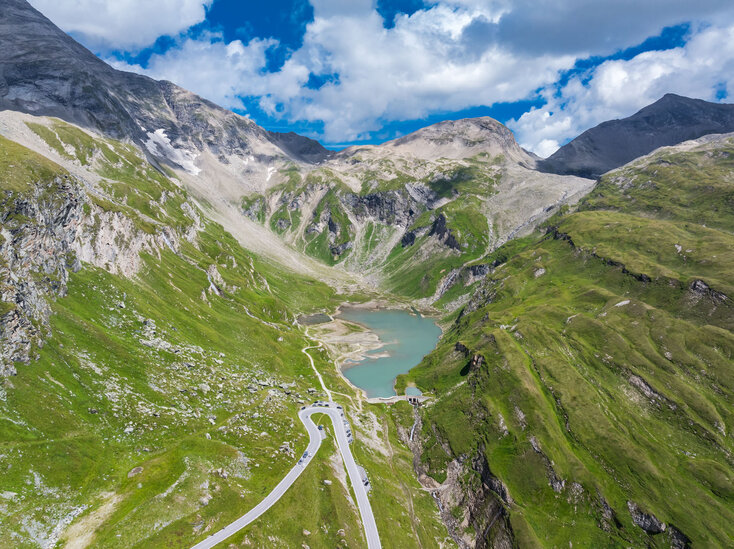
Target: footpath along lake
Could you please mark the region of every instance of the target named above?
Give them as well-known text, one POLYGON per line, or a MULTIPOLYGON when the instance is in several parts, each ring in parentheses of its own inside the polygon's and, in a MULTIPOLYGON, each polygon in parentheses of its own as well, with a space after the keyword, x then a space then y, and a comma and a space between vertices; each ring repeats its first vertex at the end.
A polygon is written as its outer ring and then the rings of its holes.
MULTIPOLYGON (((351 383, 365 391, 368 397, 389 397, 395 395, 394 386, 395 378, 399 375, 407 372, 421 361, 423 357, 434 349, 441 334, 440 328, 430 319, 402 310, 366 309, 343 307, 337 317, 344 320, 360 324, 376 334, 384 345, 378 349, 367 353, 365 360, 343 364, 343 374, 351 383)), ((417 389, 409 392, 415 394, 417 389)))

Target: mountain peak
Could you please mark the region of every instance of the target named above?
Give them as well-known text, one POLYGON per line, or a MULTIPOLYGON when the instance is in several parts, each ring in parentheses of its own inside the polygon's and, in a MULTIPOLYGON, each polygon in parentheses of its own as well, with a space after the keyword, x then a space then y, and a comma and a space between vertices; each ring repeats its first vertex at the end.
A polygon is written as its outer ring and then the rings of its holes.
POLYGON ((654 111, 662 109, 702 108, 706 108, 711 105, 719 105, 721 104, 708 102, 702 99, 688 97, 672 93, 667 93, 660 98, 660 99, 641 109, 636 114, 651 110, 654 111))
POLYGON ((0 5, 0 110, 13 110, 38 115, 53 116, 114 138, 131 140, 144 147, 153 132, 163 131, 176 148, 211 152, 227 165, 229 155, 248 156, 261 153, 265 157, 284 157, 305 162, 315 162, 331 154, 310 139, 279 136, 266 131, 247 118, 240 116, 167 81, 156 81, 146 76, 117 70, 105 63, 61 30, 24 0, 1 0, 0 5))
POLYGON ((292 157, 308 163, 319 162, 333 155, 335 153, 327 149, 320 143, 315 140, 291 131, 286 133, 274 132, 267 132, 272 142, 285 151, 292 157))
POLYGON ((695 101, 695 99, 690 98, 670 92, 668 92, 661 97, 656 103, 664 101, 672 101, 670 100, 679 101, 681 100, 686 101, 695 101))
POLYGON ((492 117, 481 117, 442 121, 420 129, 410 134, 385 143, 380 146, 408 153, 420 158, 430 159, 445 158, 466 158, 481 153, 486 153, 494 156, 503 155, 516 161, 531 162, 530 157, 517 143, 512 132, 505 126, 492 117))
POLYGON ((655 102, 643 108, 633 115, 623 119, 604 122, 588 130, 561 148, 546 160, 539 162, 539 168, 552 173, 597 177, 606 172, 623 165, 660 147, 673 145, 709 134, 734 132, 734 105, 706 101, 668 93, 655 102))

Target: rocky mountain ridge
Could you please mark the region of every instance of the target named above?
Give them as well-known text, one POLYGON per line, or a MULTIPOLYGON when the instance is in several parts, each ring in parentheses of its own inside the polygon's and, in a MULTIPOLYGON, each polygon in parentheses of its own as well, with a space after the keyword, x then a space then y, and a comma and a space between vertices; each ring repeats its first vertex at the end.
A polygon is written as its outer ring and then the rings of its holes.
POLYGON ((223 109, 172 84, 111 68, 65 34, 23 0, 8 0, 0 8, 0 108, 54 116, 109 137, 134 142, 156 168, 172 168, 193 197, 210 206, 212 215, 245 245, 293 269, 311 273, 324 272, 318 263, 343 265, 350 278, 368 275, 360 284, 379 285, 390 254, 397 255, 393 271, 403 271, 424 257, 441 264, 421 290, 426 298, 439 288, 438 272, 454 269, 532 226, 562 204, 572 202, 592 186, 590 181, 537 172, 534 157, 521 149, 508 128, 489 118, 445 121, 379 146, 352 147, 336 153, 301 135, 269 133, 246 118, 223 109), (423 228, 442 218, 452 235, 450 247, 423 228), (459 219, 447 210, 457 210, 469 199, 474 220, 459 219), (467 188, 469 180, 483 180, 482 188, 467 188), (412 254, 400 253, 410 246, 412 254))
POLYGON ((365 273, 375 281, 399 292, 408 291, 431 302, 438 300, 454 283, 460 270, 468 263, 477 261, 507 240, 532 228, 565 204, 572 204, 593 186, 591 180, 543 173, 534 169, 537 160, 518 145, 508 128, 487 117, 443 122, 381 145, 350 147, 315 166, 290 165, 272 176, 278 182, 263 193, 247 194, 242 201, 242 211, 253 221, 263 224, 295 248, 328 264, 339 265, 348 271, 365 273), (410 290, 399 282, 421 268, 425 276, 410 290))
POLYGON ((724 134, 734 131, 734 105, 709 102, 698 99, 692 99, 673 94, 666 94, 662 98, 631 116, 620 120, 606 121, 586 131, 561 148, 548 158, 538 163, 539 168, 557 174, 572 174, 584 177, 598 177, 612 169, 617 168, 660 147, 673 145, 710 134, 724 134))

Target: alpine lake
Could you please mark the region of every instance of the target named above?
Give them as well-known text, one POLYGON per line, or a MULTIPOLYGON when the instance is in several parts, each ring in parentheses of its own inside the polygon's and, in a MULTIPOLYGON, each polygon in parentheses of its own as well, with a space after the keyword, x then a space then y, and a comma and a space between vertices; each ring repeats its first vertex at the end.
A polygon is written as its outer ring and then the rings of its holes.
MULTIPOLYGON (((432 319, 410 311, 394 309, 372 309, 343 307, 338 314, 338 318, 361 325, 377 335, 382 345, 379 349, 367 352, 362 360, 343 364, 342 369, 343 375, 354 385, 364 390, 369 398, 384 398, 395 396, 394 384, 397 376, 406 373, 412 368, 420 363, 423 358, 435 348, 442 332, 432 319)), ((408 387, 405 393, 409 395, 420 395, 420 391, 414 387, 408 387)))

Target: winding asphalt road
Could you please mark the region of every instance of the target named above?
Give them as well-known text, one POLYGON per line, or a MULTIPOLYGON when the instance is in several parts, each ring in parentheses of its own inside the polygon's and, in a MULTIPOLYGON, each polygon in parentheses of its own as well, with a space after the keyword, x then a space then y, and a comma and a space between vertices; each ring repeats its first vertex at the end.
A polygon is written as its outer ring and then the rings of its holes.
POLYGON ((310 417, 314 414, 323 413, 331 418, 338 445, 353 488, 355 493, 369 549, 380 549, 381 545, 374 517, 368 497, 366 489, 349 446, 348 425, 341 409, 333 401, 320 406, 313 405, 299 411, 299 417, 308 431, 310 439, 306 453, 281 481, 263 500, 247 513, 219 531, 192 547, 192 549, 211 549, 258 518, 277 502, 300 475, 311 460, 321 445, 322 433, 310 417))

